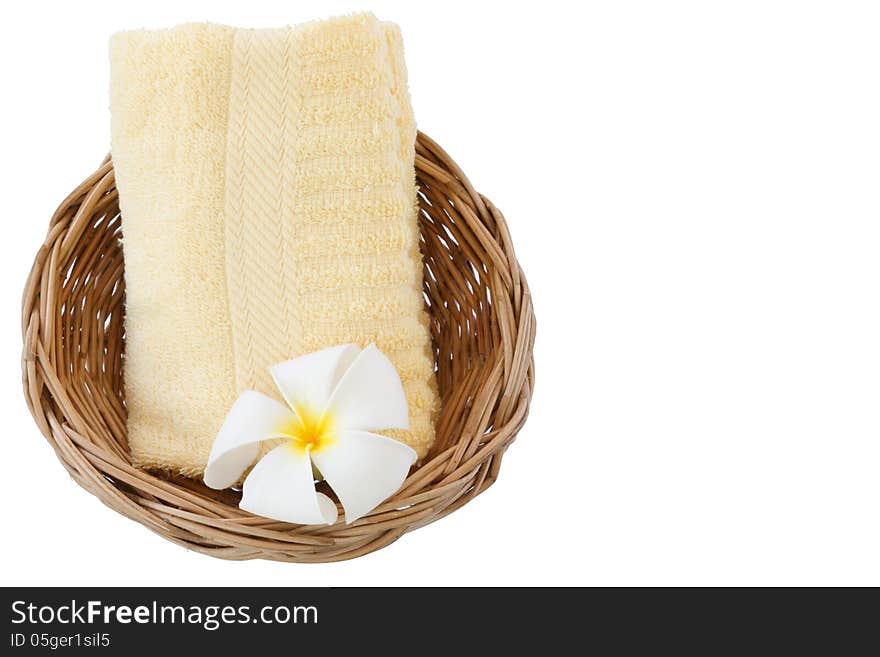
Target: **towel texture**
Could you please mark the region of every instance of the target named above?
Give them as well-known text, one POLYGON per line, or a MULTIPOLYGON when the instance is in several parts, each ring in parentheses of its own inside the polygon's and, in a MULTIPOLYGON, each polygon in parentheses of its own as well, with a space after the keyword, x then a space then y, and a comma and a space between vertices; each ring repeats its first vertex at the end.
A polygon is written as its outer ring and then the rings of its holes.
POLYGON ((400 30, 366 13, 277 30, 243 30, 208 24, 186 25, 169 30, 125 32, 110 39, 112 150, 123 219, 126 290, 126 392, 130 449, 138 465, 201 476, 214 436, 239 392, 250 388, 278 397, 267 368, 275 363, 339 343, 375 344, 389 356, 401 375, 410 409, 410 432, 388 432, 425 455, 434 437, 433 424, 438 405, 427 317, 423 307, 414 167, 415 126, 408 95, 400 30))

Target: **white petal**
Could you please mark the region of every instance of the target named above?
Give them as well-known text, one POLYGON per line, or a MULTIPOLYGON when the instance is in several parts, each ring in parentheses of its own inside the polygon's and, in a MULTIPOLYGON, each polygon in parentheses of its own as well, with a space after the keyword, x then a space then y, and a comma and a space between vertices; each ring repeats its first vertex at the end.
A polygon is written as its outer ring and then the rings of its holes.
POLYGON ((311 455, 313 460, 342 503, 345 513, 346 522, 350 523, 368 513, 398 490, 404 481, 410 468, 417 458, 416 452, 407 445, 387 437, 362 431, 340 431, 332 444, 322 448, 311 455))
POLYGON ((331 524, 335 522, 338 514, 335 504, 327 496, 316 492, 308 450, 303 450, 285 443, 268 452, 255 466, 244 481, 240 508, 258 515, 287 522, 301 524, 331 524))
POLYGON ((389 359, 371 343, 361 351, 344 374, 332 394, 327 409, 333 413, 334 426, 340 429, 349 429, 367 431, 390 429, 409 429, 409 422, 406 397, 397 371, 389 359))
POLYGON ((345 372, 360 352, 360 348, 352 344, 345 344, 311 353, 279 364, 270 368, 271 375, 284 398, 292 408, 304 406, 319 414, 325 409, 331 394, 345 372))
POLYGON ((276 433, 296 419, 290 408, 269 397, 253 391, 246 391, 241 394, 228 413, 213 444, 204 475, 205 485, 220 490, 234 485, 259 454, 259 443, 276 433))

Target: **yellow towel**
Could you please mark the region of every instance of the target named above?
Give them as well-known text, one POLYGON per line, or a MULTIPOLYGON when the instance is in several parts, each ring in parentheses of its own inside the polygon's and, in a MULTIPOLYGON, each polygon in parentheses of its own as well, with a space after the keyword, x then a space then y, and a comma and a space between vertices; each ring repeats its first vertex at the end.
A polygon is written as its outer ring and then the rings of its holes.
POLYGON ((423 307, 414 168, 415 127, 408 95, 401 37, 397 27, 364 14, 280 29, 244 30, 209 24, 190 24, 167 30, 124 32, 110 39, 112 151, 123 221, 126 292, 126 345, 125 374, 129 444, 136 464, 200 477, 223 417, 240 392, 250 388, 278 397, 266 368, 278 362, 339 343, 374 343, 388 355, 401 375, 410 409, 411 431, 392 433, 424 455, 432 443, 438 402, 427 316, 423 307))

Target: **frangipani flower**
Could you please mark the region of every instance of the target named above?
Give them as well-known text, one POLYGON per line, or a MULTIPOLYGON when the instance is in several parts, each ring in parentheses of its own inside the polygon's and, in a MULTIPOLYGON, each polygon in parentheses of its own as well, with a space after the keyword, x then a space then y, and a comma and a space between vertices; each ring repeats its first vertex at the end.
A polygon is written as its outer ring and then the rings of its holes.
POLYGON ((316 352, 274 366, 269 370, 287 405, 254 391, 243 392, 230 410, 214 442, 204 477, 207 486, 220 490, 234 485, 259 454, 261 441, 281 438, 285 441, 262 457, 244 480, 240 508, 262 516, 298 524, 333 524, 338 517, 335 502, 315 489, 313 463, 340 499, 347 524, 365 515, 399 489, 417 456, 415 451, 403 443, 371 432, 381 429, 409 429, 406 398, 397 371, 384 354, 371 344, 362 350, 354 345, 343 345, 316 352))

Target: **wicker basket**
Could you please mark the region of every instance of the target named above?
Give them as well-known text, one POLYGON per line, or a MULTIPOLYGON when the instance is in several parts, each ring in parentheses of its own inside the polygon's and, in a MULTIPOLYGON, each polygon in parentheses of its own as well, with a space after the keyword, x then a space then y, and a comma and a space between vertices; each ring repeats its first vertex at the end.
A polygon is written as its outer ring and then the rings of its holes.
POLYGON ((267 559, 298 562, 326 562, 353 558, 389 545, 406 532, 432 522, 459 508, 489 487, 497 478, 503 454, 526 419, 533 386, 533 348, 535 321, 530 296, 501 213, 473 187, 451 158, 427 136, 418 134, 416 164, 420 198, 421 245, 425 264, 424 291, 429 311, 442 407, 435 445, 420 467, 412 471, 400 491, 369 515, 347 526, 342 520, 331 526, 298 526, 255 516, 238 509, 239 493, 212 490, 189 478, 168 478, 132 467, 126 440, 126 413, 123 382, 124 334, 124 287, 120 216, 110 156, 58 207, 29 277, 23 298, 23 379, 25 395, 33 417, 73 479, 113 509, 186 548, 224 559, 267 559))

